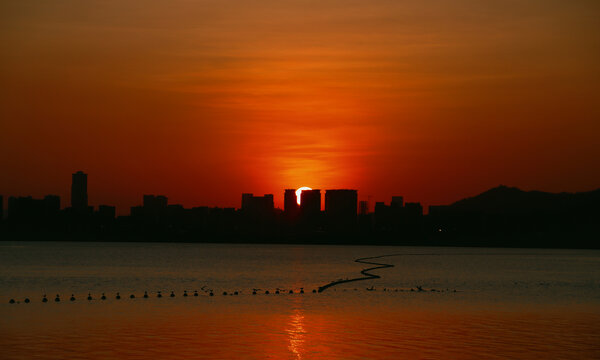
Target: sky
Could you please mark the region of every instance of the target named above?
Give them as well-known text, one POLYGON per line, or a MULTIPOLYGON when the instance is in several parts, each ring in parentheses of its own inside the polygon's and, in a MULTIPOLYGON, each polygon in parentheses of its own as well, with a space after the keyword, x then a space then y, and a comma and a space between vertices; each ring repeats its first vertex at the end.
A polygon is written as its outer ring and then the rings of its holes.
POLYGON ((129 206, 140 204, 143 194, 163 194, 183 206, 239 206, 242 192, 274 194, 276 206, 282 206, 284 188, 357 188, 360 200, 388 201, 393 194, 428 205, 449 203, 501 184, 545 191, 585 191, 600 188, 600 2, 593 0, 554 1, 444 0, 418 1, 388 0, 355 1, 351 0, 288 1, 282 0, 155 1, 145 0, 24 0, 0 2, 0 195, 11 196, 58 194, 68 206, 71 174, 79 169, 88 173, 90 205, 116 204, 118 213, 128 213, 129 206))

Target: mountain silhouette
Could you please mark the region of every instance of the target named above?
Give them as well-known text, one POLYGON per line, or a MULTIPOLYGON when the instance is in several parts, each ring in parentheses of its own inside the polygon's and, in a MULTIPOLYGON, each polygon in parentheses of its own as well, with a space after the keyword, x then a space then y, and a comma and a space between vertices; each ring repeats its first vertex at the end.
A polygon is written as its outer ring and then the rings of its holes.
POLYGON ((501 185, 473 197, 466 198, 449 205, 449 209, 453 212, 462 213, 503 214, 521 215, 538 214, 597 213, 599 208, 597 205, 600 204, 600 189, 586 192, 570 193, 553 193, 538 191, 524 191, 518 188, 501 185))

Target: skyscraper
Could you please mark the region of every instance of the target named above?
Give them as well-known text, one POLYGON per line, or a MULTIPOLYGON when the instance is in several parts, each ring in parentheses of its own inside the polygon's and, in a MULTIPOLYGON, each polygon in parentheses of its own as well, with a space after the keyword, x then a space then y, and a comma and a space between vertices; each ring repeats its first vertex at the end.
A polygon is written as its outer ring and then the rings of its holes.
POLYGON ((72 174, 71 199, 71 207, 76 210, 86 210, 88 206, 87 181, 87 174, 81 171, 77 171, 76 173, 72 174))
POLYGON ((340 230, 342 229, 349 230, 356 223, 357 215, 357 190, 341 189, 337 189, 333 190, 326 190, 325 197, 325 214, 327 218, 328 225, 332 228, 340 230))
POLYGON ((285 189, 284 198, 284 213, 288 218, 293 218, 297 216, 299 211, 299 207, 297 203, 297 197, 295 189, 285 189))
POLYGON ((303 190, 301 193, 301 198, 300 211, 303 218, 314 218, 319 216, 321 208, 321 193, 319 189, 313 189, 311 190, 303 190))

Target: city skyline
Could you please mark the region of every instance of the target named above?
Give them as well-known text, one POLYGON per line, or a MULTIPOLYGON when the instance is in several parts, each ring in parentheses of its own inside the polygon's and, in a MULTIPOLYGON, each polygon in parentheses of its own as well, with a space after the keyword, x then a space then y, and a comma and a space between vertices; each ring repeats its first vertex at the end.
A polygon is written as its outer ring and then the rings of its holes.
MULTIPOLYGON (((271 192, 260 195, 252 192, 241 192, 241 201, 238 193, 238 203, 232 206, 214 206, 207 204, 188 204, 171 199, 168 194, 160 194, 153 192, 142 194, 137 201, 128 206, 120 208, 116 205, 104 202, 97 202, 88 204, 88 174, 79 170, 72 174, 72 181, 68 192, 71 196, 65 197, 56 192, 35 196, 30 194, 24 195, 17 195, 0 193, 0 200, 7 199, 0 202, 1 209, 0 214, 7 213, 9 198, 22 198, 43 199, 49 197, 57 198, 61 209, 74 208, 80 211, 88 207, 95 209, 104 206, 116 207, 116 216, 127 216, 131 215, 132 208, 145 204, 150 197, 157 197, 162 199, 166 206, 168 199, 172 200, 168 204, 175 204, 184 208, 205 207, 244 209, 245 196, 263 199, 263 197, 267 197, 273 209, 285 210, 290 207, 299 206, 299 194, 305 191, 310 192, 315 191, 319 193, 319 211, 326 211, 326 194, 336 192, 351 191, 355 192, 355 213, 359 214, 361 203, 367 203, 367 213, 373 213, 376 205, 386 203, 393 204, 398 201, 402 207, 405 201, 405 195, 390 195, 384 199, 375 199, 371 196, 358 196, 360 190, 354 190, 337 188, 331 189, 312 189, 304 186, 297 189, 282 189, 280 197, 271 192), (288 203, 286 199, 289 195, 293 196, 288 203), (295 205, 289 205, 290 201, 295 205)), ((429 206, 444 206, 452 203, 442 203, 426 204, 413 198, 410 203, 416 203, 423 207, 423 213, 427 215, 429 206)), ((476 195, 474 192, 471 196, 476 195)))
MULTIPOLYGON (((551 192, 589 191, 600 184, 598 135, 600 131, 600 53, 596 51, 600 33, 596 18, 600 5, 597 1, 551 2, 538 0, 525 2, 450 0, 435 1, 435 6, 420 2, 375 0, 368 3, 329 1, 317 2, 260 0, 233 6, 207 1, 174 1, 168 5, 135 0, 120 2, 64 0, 60 5, 35 0, 31 2, 2 2, 0 16, 4 25, 0 98, 0 193, 39 196, 53 192, 68 200, 64 174, 80 169, 95 176, 90 181, 90 203, 111 203, 122 209, 135 204, 144 193, 161 193, 184 205, 237 206, 239 192, 279 194, 280 189, 308 186, 315 188, 355 188, 375 199, 385 199, 400 189, 404 197, 427 204, 449 203, 501 184, 551 192)), ((276 206, 284 206, 277 194, 276 206)))

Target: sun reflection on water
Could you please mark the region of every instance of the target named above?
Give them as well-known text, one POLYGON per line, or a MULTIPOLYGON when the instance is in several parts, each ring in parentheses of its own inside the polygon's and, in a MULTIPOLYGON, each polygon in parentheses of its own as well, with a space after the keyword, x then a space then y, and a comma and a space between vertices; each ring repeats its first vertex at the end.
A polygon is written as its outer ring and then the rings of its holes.
POLYGON ((293 314, 290 316, 290 320, 286 329, 288 336, 289 340, 289 344, 288 349, 295 355, 296 359, 301 359, 304 352, 304 346, 305 336, 306 332, 304 328, 304 316, 303 311, 299 309, 295 309, 293 314))

